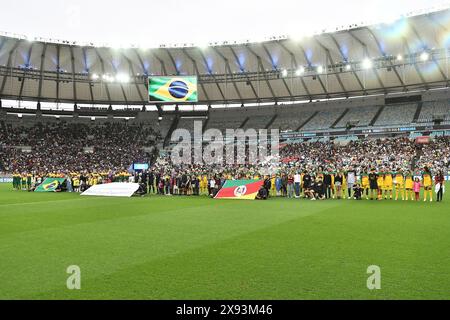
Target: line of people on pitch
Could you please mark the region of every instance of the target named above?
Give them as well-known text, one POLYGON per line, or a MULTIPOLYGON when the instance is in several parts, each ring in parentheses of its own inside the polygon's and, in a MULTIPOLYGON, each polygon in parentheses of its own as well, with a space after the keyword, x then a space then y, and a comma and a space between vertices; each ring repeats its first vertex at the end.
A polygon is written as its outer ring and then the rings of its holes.
POLYGON ((377 172, 374 168, 367 173, 358 174, 353 170, 335 173, 319 171, 318 173, 311 173, 307 171, 301 173, 277 175, 271 178, 270 196, 274 196, 292 198, 305 198, 313 200, 338 199, 350 199, 361 200, 364 198, 374 200, 390 199, 401 200, 405 201, 410 200, 419 200, 421 191, 423 190, 424 201, 433 201, 433 191, 436 193, 438 202, 442 201, 445 190, 445 178, 442 171, 434 176, 434 191, 433 188, 433 175, 427 166, 420 175, 420 177, 409 172, 404 173, 400 168, 397 172, 377 172))

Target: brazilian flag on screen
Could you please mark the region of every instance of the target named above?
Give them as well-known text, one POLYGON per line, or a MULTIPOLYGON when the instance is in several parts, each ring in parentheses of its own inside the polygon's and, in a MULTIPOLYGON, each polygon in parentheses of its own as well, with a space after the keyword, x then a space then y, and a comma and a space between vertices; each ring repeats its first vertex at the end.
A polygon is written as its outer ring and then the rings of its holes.
POLYGON ((198 102, 197 77, 191 77, 187 76, 185 77, 155 77, 149 78, 149 93, 150 101, 169 102, 175 103, 192 102, 198 102))

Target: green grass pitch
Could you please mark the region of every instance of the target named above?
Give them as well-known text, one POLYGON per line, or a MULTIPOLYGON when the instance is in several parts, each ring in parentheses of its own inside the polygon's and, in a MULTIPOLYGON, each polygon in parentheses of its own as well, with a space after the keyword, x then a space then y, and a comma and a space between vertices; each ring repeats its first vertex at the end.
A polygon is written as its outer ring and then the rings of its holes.
POLYGON ((105 198, 85 198, 75 194, 42 194, 12 191, 9 184, 0 184, 0 299, 450 299, 450 202, 434 203, 391 201, 316 201, 275 199, 265 202, 216 201, 205 197, 200 198, 154 197, 117 199, 105 198), (367 267, 374 264, 381 268, 381 290, 367 290, 367 267), (81 290, 68 290, 66 268, 77 264, 81 269, 81 290))

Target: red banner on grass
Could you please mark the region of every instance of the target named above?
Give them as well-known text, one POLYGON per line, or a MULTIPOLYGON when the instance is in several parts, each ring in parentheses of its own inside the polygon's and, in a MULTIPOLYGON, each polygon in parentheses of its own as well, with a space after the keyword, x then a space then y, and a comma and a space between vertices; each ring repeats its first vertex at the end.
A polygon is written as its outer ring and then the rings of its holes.
POLYGON ((215 199, 227 199, 250 200, 255 200, 256 197, 260 189, 264 182, 263 180, 227 180, 222 188, 215 197, 215 199))

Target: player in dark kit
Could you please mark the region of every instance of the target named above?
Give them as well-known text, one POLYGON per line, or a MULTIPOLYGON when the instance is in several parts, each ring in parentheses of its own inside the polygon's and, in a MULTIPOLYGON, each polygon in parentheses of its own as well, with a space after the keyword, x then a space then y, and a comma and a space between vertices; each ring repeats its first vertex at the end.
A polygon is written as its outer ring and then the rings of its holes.
POLYGON ((305 199, 309 193, 311 186, 312 180, 311 175, 307 172, 309 171, 305 171, 304 174, 302 184, 302 188, 304 191, 305 199))
POLYGON ((378 184, 377 179, 378 181, 378 175, 373 168, 369 174, 370 193, 370 199, 373 200, 374 198, 374 193, 377 198, 378 192, 378 184))

